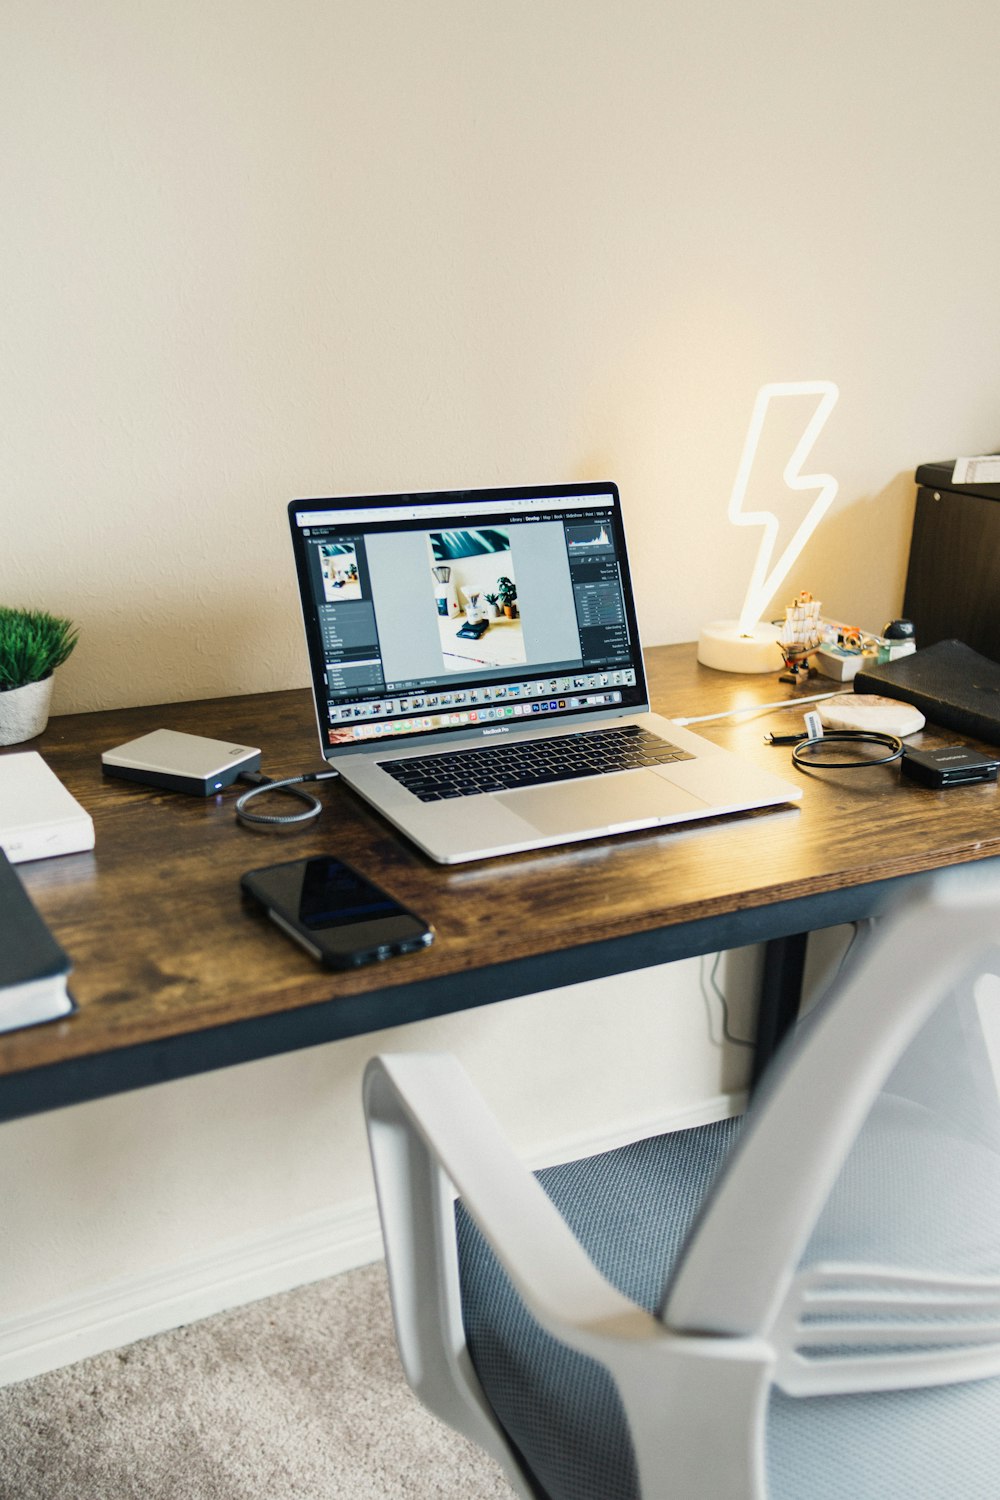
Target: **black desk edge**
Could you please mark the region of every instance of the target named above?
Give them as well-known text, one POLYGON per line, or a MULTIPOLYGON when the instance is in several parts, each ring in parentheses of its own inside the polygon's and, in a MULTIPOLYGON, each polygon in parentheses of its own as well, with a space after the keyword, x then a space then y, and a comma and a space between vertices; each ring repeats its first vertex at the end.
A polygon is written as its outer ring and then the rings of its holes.
MULTIPOLYGON (((807 932, 879 915, 905 887, 934 877, 922 873, 782 901, 465 972, 416 982, 405 980, 405 958, 399 960, 399 983, 366 995, 338 997, 321 1003, 0 1076, 0 1122, 339 1040, 343 1040, 579 982, 616 975, 685 958, 762 943, 780 944, 807 932)), ((780 960, 784 950, 778 947, 763 989, 758 1029, 760 1040, 755 1076, 760 1073, 779 1041, 797 1002, 794 956, 791 968, 780 960)))

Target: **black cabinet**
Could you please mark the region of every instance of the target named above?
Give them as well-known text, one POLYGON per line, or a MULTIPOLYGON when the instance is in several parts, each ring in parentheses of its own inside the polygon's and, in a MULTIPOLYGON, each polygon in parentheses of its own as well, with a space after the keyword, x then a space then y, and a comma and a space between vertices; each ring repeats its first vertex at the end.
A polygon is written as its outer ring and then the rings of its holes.
POLYGON ((953 461, 923 465, 915 471, 918 489, 902 614, 914 623, 918 648, 949 638, 958 639, 993 660, 1000 661, 1000 484, 955 485, 952 480, 953 461))

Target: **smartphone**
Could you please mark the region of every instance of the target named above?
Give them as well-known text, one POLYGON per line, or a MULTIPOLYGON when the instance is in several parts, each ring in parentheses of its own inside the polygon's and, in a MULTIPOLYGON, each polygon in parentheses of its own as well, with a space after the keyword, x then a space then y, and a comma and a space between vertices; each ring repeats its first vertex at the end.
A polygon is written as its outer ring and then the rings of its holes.
POLYGON ((319 855, 246 872, 241 878, 241 890, 264 910, 276 925, 326 967, 346 969, 424 948, 434 940, 431 926, 348 865, 329 855, 319 855))

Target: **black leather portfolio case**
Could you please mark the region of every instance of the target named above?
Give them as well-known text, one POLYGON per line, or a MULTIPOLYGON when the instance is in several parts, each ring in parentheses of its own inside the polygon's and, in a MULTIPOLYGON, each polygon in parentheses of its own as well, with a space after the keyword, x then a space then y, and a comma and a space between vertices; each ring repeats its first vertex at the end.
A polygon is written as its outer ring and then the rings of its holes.
POLYGON ((932 723, 984 741, 992 745, 1000 745, 1000 664, 982 655, 959 640, 944 640, 889 663, 861 668, 854 678, 854 691, 881 695, 911 703, 932 723))

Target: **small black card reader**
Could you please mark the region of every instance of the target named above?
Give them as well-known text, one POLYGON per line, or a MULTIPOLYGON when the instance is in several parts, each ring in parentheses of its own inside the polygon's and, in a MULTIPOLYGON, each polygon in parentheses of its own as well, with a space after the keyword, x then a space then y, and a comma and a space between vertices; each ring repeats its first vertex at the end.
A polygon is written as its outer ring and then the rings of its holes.
POLYGON ((901 773, 923 785, 940 789, 954 786, 987 782, 997 782, 1000 760, 960 744, 954 744, 931 750, 905 749, 901 765, 901 773))

